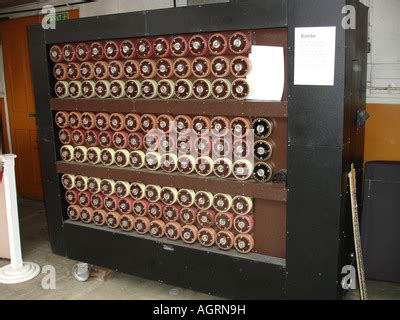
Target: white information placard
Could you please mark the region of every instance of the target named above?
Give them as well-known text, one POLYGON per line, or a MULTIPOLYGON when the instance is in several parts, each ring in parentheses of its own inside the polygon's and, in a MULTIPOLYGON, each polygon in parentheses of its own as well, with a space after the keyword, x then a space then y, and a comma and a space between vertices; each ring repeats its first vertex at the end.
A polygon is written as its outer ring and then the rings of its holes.
POLYGON ((335 68, 336 29, 336 27, 308 27, 306 28, 295 28, 295 56, 294 79, 294 85, 334 86, 335 68))

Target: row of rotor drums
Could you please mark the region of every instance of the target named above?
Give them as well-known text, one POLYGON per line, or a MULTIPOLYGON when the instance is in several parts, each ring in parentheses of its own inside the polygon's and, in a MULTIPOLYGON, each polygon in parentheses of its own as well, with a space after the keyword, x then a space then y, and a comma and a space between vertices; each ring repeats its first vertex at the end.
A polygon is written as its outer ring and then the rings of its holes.
POLYGON ((98 225, 107 225, 112 228, 120 227, 126 231, 134 230, 141 234, 148 233, 155 237, 161 237, 165 236, 171 240, 181 239, 187 243, 192 244, 198 240, 202 245, 210 247, 216 244, 223 250, 229 250, 235 245, 236 249, 243 253, 250 253, 254 247, 254 241, 251 235, 254 230, 254 221, 251 213, 253 209, 253 202, 251 198, 240 196, 233 197, 226 194, 213 194, 205 191, 197 192, 187 189, 180 189, 135 183, 130 183, 122 181, 116 182, 112 180, 95 178, 65 174, 62 178, 62 183, 66 189, 66 200, 69 205, 67 212, 71 220, 75 221, 80 220, 86 223, 94 223, 98 225), (236 238, 241 235, 241 244, 236 238))
POLYGON ((267 182, 271 181, 274 169, 272 165, 266 162, 261 162, 255 163, 247 159, 241 159, 234 161, 228 158, 220 158, 214 159, 208 156, 203 156, 197 157, 190 155, 177 155, 173 153, 144 152, 139 150, 133 151, 123 149, 115 150, 111 148, 104 148, 80 146, 65 145, 60 148, 60 155, 62 160, 67 162, 88 163, 92 165, 101 165, 109 167, 115 165, 121 168, 131 167, 137 170, 145 168, 151 171, 157 171, 161 170, 167 173, 179 172, 184 175, 196 174, 204 177, 214 175, 219 178, 229 178, 233 175, 235 179, 243 181, 252 178, 260 182, 267 182))
POLYGON ((75 99, 82 98, 88 99, 95 98, 103 99, 108 98, 120 99, 124 98, 135 99, 141 98, 148 99, 160 98, 165 100, 175 98, 183 100, 193 98, 201 100, 212 98, 219 100, 224 100, 232 97, 237 100, 245 100, 251 93, 251 87, 248 81, 243 78, 239 78, 232 81, 222 78, 217 79, 212 82, 206 79, 198 79, 194 81, 187 79, 181 79, 174 81, 169 79, 159 80, 146 80, 142 81, 136 80, 130 80, 126 81, 120 80, 115 80, 111 81, 105 80, 91 81, 93 80, 79 81, 57 81, 54 87, 55 95, 61 99, 71 98, 75 99))
POLYGON ((265 118, 257 118, 251 121, 251 119, 242 117, 230 118, 223 116, 210 117, 204 116, 199 116, 191 117, 187 115, 180 115, 176 116, 164 114, 158 116, 153 114, 145 114, 141 115, 133 113, 126 114, 118 113, 68 112, 61 111, 56 113, 55 118, 56 125, 61 129, 66 129, 64 128, 91 130, 96 129, 100 131, 104 131, 111 130, 116 132, 124 130, 131 133, 141 132, 146 133, 151 133, 154 129, 166 134, 174 132, 184 135, 193 133, 200 136, 210 133, 214 136, 218 137, 225 136, 231 133, 235 137, 242 138, 254 132, 255 137, 261 139, 266 139, 270 137, 274 127, 273 121, 265 118))
POLYGON ((247 54, 250 50, 251 46, 250 33, 238 32, 227 34, 220 33, 210 34, 181 35, 169 37, 148 38, 102 41, 95 41, 88 43, 79 43, 73 44, 55 45, 50 48, 49 55, 51 60, 56 63, 64 62, 85 61, 98 61, 106 59, 110 60, 121 59, 148 58, 155 57, 162 58, 172 56, 178 57, 191 56, 222 55, 238 55, 247 54))
POLYGON ((232 57, 219 56, 212 59, 205 57, 197 57, 192 59, 186 58, 178 58, 174 60, 166 58, 158 59, 129 60, 125 61, 111 61, 85 62, 79 63, 75 62, 55 64, 53 68, 53 74, 56 80, 91 80, 95 79, 100 80, 106 80, 110 78, 114 80, 127 79, 136 79, 141 78, 146 79, 150 79, 158 77, 163 79, 174 78, 188 78, 192 77, 201 78, 206 78, 210 76, 218 78, 225 78, 229 76, 240 78, 246 77, 251 72, 251 61, 246 57, 242 56, 232 57))

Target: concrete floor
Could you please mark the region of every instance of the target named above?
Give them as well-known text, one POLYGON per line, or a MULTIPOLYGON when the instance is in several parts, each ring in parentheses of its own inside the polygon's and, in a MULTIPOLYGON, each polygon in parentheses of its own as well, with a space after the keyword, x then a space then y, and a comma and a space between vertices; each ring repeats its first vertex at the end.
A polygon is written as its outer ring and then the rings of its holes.
MULTIPOLYGON (((23 252, 25 261, 37 262, 40 266, 53 265, 56 270, 56 290, 44 290, 41 285, 44 274, 39 275, 36 279, 24 284, 14 285, 0 285, 0 300, 10 299, 15 300, 23 299, 34 300, 45 300, 62 299, 71 300, 100 299, 155 300, 184 300, 188 299, 207 300, 213 300, 218 298, 184 289, 176 288, 171 286, 116 272, 109 279, 104 282, 92 279, 84 283, 77 282, 71 275, 71 268, 77 262, 61 257, 52 254, 48 240, 47 227, 43 203, 29 200, 22 199, 19 201, 21 222, 21 232, 23 240, 23 252)), ((400 299, 400 284, 383 283, 374 281, 368 281, 368 288, 370 299, 400 299)), ((358 291, 352 291, 346 299, 358 299, 358 291)), ((0 260, 0 267, 9 263, 4 260, 0 260)))

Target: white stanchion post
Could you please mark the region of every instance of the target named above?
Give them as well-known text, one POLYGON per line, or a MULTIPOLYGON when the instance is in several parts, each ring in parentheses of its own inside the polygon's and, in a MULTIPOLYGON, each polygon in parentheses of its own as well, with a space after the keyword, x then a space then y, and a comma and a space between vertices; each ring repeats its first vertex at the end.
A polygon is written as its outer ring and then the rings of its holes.
POLYGON ((23 262, 22 257, 19 226, 18 213, 17 195, 15 177, 15 155, 0 155, 0 160, 3 164, 3 180, 5 192, 5 198, 7 214, 7 221, 9 237, 11 264, 0 269, 0 283, 7 284, 15 284, 31 280, 40 273, 40 268, 37 264, 28 262, 23 262))

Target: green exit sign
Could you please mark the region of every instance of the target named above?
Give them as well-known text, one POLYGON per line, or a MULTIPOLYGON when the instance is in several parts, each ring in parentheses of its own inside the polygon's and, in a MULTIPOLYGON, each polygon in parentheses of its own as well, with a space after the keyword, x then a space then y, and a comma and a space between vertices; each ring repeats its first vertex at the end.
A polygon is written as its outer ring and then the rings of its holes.
POLYGON ((56 13, 55 19, 57 22, 62 21, 69 20, 69 12, 59 12, 61 13, 56 13))

